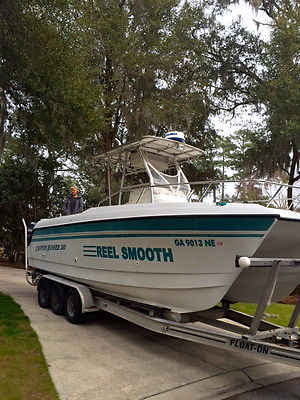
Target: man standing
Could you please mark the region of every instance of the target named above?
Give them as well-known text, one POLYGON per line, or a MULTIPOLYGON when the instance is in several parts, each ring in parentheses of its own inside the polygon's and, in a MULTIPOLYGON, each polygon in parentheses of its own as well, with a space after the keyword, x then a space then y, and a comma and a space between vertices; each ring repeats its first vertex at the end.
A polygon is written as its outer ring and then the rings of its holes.
POLYGON ((63 211, 65 215, 69 215, 79 213, 83 211, 83 201, 81 196, 79 196, 79 192, 77 187, 73 185, 70 189, 70 193, 65 200, 63 207, 63 211))

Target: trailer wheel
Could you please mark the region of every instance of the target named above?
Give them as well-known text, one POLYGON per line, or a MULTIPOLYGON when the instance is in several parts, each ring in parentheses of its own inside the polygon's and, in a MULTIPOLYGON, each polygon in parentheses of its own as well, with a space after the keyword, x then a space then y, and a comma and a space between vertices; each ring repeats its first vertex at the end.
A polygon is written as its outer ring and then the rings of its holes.
POLYGON ((77 290, 72 288, 68 290, 66 297, 65 306, 65 314, 69 322, 76 324, 80 323, 83 319, 82 306, 80 297, 77 290))
POLYGON ((58 283, 55 283, 52 287, 51 294, 51 298, 50 302, 51 304, 51 308, 54 314, 59 315, 63 315, 65 311, 65 291, 64 286, 58 283))
POLYGON ((41 308, 50 308, 51 288, 52 285, 51 284, 48 279, 42 278, 41 278, 38 284, 38 302, 41 308))

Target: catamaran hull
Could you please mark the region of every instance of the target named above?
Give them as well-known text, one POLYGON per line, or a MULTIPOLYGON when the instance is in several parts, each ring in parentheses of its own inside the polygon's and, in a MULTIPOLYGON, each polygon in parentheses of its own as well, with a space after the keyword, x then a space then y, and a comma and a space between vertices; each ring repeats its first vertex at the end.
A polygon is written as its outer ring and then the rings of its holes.
POLYGON ((185 215, 178 216, 178 205, 168 205, 169 211, 167 216, 165 206, 162 210, 154 204, 142 205, 105 207, 113 211, 111 215, 100 208, 91 213, 83 213, 79 216, 65 217, 40 221, 36 227, 29 248, 29 265, 34 268, 84 283, 92 288, 136 301, 179 311, 199 311, 213 307, 222 299, 241 271, 235 264, 236 256, 241 254, 251 256, 259 246, 275 219, 272 215, 249 215, 243 207, 242 215, 225 215, 216 207, 220 215, 214 215, 211 208, 206 209, 192 204, 185 209, 185 215))
MULTIPOLYGON (((300 214, 289 211, 281 211, 281 217, 274 224, 258 248, 252 256, 256 258, 279 258, 300 259, 300 214)), ((227 300, 235 302, 258 303, 261 299, 268 276, 270 271, 270 267, 253 267, 242 271, 225 296, 227 300)), ((277 302, 285 298, 296 288, 300 281, 300 267, 281 267, 276 286, 270 302, 277 302)))

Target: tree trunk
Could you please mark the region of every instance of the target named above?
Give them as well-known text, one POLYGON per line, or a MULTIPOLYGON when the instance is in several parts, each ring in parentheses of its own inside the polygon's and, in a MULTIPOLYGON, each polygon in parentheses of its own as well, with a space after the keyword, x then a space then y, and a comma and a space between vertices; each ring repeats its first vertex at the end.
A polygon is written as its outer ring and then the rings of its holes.
POLYGON ((288 207, 290 210, 294 210, 293 197, 293 189, 292 185, 300 178, 300 174, 299 176, 297 172, 296 174, 296 169, 299 164, 299 153, 298 148, 295 141, 294 141, 293 146, 293 152, 290 169, 289 178, 288 184, 292 186, 290 186, 289 186, 287 191, 288 203, 288 207))
POLYGON ((0 156, 2 155, 6 144, 7 138, 7 133, 5 129, 5 125, 7 117, 8 112, 7 111, 7 101, 4 89, 3 87, 0 87, 0 156))
POLYGON ((101 147, 103 152, 110 150, 114 141, 115 137, 115 129, 113 129, 114 105, 113 107, 112 100, 113 96, 112 95, 115 89, 114 79, 113 64, 113 60, 108 56, 106 56, 105 67, 105 71, 103 79, 104 79, 104 87, 103 85, 104 93, 104 111, 106 126, 101 133, 102 138, 101 147))

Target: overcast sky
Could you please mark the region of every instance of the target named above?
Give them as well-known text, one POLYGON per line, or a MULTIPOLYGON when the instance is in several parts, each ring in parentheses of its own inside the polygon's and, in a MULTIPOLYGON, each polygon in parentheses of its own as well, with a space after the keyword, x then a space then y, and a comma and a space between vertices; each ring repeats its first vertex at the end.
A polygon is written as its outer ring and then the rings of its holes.
POLYGON ((228 11, 224 15, 222 20, 224 24, 225 23, 230 24, 232 20, 236 19, 240 15, 242 19, 243 24, 248 27, 249 30, 259 35, 263 38, 267 39, 269 34, 269 30, 268 26, 262 25, 259 26, 259 29, 257 29, 257 23, 256 25, 255 20, 264 24, 269 22, 269 19, 265 13, 261 11, 256 12, 250 5, 242 1, 237 5, 231 6, 228 11))

